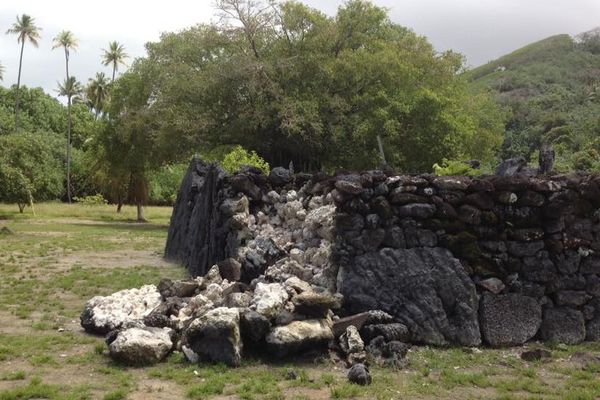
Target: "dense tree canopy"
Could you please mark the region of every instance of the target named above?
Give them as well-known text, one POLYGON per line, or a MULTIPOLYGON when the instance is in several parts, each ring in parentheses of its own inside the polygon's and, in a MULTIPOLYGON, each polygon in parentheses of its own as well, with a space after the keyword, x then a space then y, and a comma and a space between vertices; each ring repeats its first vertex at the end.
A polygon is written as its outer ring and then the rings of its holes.
MULTIPOLYGON (((450 52, 438 54, 426 39, 390 21, 385 10, 362 0, 352 0, 341 7, 335 17, 329 17, 298 2, 289 2, 270 7, 256 1, 222 0, 217 3, 223 17, 218 24, 200 25, 181 32, 164 34, 160 42, 147 44, 148 57, 137 61, 129 72, 143 83, 145 100, 138 109, 147 111, 150 129, 158 140, 165 137, 177 139, 162 141, 163 154, 187 152, 191 149, 208 151, 219 146, 242 146, 256 151, 273 165, 287 165, 291 160, 300 168, 309 169, 345 167, 356 168, 376 167, 380 164, 376 142, 377 134, 382 138, 388 162, 405 170, 430 170, 433 163, 444 158, 478 158, 489 160, 502 139, 502 115, 486 95, 469 93, 467 84, 459 75, 463 68, 461 55, 450 52)), ((140 118, 129 108, 130 118, 140 118)))

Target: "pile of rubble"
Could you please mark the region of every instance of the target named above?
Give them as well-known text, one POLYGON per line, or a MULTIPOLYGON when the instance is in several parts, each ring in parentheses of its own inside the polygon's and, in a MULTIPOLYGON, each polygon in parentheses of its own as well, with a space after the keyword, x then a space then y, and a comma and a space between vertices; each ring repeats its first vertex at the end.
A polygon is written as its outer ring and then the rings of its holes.
POLYGON ((88 301, 81 316, 81 325, 90 333, 105 334, 110 356, 116 360, 131 365, 146 365, 162 361, 173 351, 182 351, 190 362, 208 361, 221 362, 233 367, 240 365, 244 353, 271 358, 283 358, 304 353, 330 351, 336 360, 344 360, 349 368, 356 364, 372 362, 402 368, 409 345, 405 344, 408 332, 406 326, 393 322, 392 316, 380 311, 372 311, 345 318, 336 317, 335 312, 341 305, 342 298, 294 276, 286 278, 283 282, 267 281, 265 276, 254 280, 250 285, 225 279, 221 276, 230 273, 229 265, 212 267, 206 276, 184 281, 162 280, 157 286, 147 285, 137 289, 124 290, 105 297, 97 296, 88 301))

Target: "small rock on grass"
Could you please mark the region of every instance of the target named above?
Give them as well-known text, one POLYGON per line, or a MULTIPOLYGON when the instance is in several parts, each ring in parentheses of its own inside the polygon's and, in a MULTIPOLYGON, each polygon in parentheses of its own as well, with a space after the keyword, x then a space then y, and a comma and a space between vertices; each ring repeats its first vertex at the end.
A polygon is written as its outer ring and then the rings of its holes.
POLYGON ((521 358, 525 361, 537 361, 550 359, 552 356, 550 351, 543 349, 535 349, 533 350, 525 351, 521 354, 521 358))
POLYGON ((356 364, 350 368, 348 372, 347 379, 348 377, 349 382, 354 383, 360 385, 369 385, 373 382, 369 371, 367 367, 363 364, 356 364))

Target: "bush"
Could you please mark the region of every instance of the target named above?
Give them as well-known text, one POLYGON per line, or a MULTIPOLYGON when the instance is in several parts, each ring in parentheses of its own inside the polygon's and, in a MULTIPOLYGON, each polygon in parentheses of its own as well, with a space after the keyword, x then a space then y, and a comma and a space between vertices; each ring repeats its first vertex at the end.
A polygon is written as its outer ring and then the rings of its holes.
POLYGON ((269 164, 254 151, 249 152, 241 146, 236 146, 230 153, 226 154, 221 164, 224 169, 230 173, 234 173, 240 170, 244 166, 252 166, 261 169, 267 176, 271 170, 269 164))
POLYGON ((477 176, 482 174, 481 170, 472 168, 470 165, 462 161, 450 160, 444 159, 441 166, 437 163, 433 165, 433 171, 436 175, 441 176, 477 176))
POLYGON ((108 204, 108 201, 104 197, 102 194, 97 194, 93 195, 89 195, 82 198, 76 197, 73 198, 73 200, 84 205, 90 206, 95 205, 101 205, 108 204))
POLYGON ((164 166, 156 172, 152 173, 149 179, 150 186, 149 199, 150 204, 159 205, 174 205, 179 187, 187 169, 187 164, 173 164, 164 166))

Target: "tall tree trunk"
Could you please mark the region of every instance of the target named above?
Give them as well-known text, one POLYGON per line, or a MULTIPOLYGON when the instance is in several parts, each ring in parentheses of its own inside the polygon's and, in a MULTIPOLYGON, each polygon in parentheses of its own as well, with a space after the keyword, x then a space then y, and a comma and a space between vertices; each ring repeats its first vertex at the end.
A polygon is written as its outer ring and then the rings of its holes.
POLYGON ((119 192, 117 196, 117 201, 118 203, 116 212, 119 213, 120 213, 123 205, 123 201, 121 193, 119 192))
POLYGON ((111 84, 114 83, 116 70, 116 64, 113 64, 113 68, 112 77, 111 84))
MULTIPOLYGON (((68 114, 67 137, 67 195, 68 203, 71 204, 71 185, 70 180, 71 158, 71 130, 72 126, 71 105, 71 93, 69 93, 67 97, 68 97, 68 114)), ((69 78, 69 50, 65 47, 66 73, 66 84, 68 84, 69 78)))
POLYGON ((71 96, 69 93, 68 98, 68 112, 67 147, 67 195, 68 203, 71 204, 71 184, 70 180, 71 160, 71 124, 72 126, 71 117, 71 96))
POLYGON ((15 115, 15 132, 19 132, 19 114, 20 92, 20 81, 21 77, 22 65, 23 54, 25 42, 24 38, 23 37, 22 44, 20 54, 19 68, 18 73, 18 77, 16 94, 15 115))
POLYGON ((137 221, 140 222, 147 222, 144 216, 144 208, 142 202, 138 200, 137 205, 137 221))

